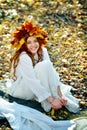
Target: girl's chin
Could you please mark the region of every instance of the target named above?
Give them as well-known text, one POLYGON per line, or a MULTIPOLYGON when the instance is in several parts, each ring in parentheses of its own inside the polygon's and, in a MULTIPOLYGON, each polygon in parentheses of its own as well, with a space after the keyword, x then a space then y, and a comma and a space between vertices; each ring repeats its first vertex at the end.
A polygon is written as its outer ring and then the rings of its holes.
POLYGON ((34 56, 37 52, 37 50, 34 51, 32 50, 33 51, 29 50, 29 52, 31 52, 34 56))
POLYGON ((34 56, 37 52, 38 51, 31 51, 31 52, 34 56))

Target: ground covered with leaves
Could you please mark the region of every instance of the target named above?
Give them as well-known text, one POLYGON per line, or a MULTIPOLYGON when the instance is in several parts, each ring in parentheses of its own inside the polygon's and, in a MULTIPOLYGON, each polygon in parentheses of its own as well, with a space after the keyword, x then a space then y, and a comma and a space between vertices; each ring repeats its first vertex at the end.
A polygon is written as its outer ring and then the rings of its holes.
MULTIPOLYGON (((87 4, 83 5, 82 0, 81 1, 77 0, 16 0, 18 1, 10 0, 0 0, 0 80, 5 80, 3 79, 9 78, 9 62, 10 58, 13 53, 13 52, 10 48, 11 35, 14 29, 24 22, 25 19, 33 22, 34 23, 43 27, 47 30, 49 36, 48 37, 48 41, 47 48, 49 52, 49 54, 54 65, 60 76, 62 82, 66 84, 71 85, 78 90, 76 93, 71 93, 77 98, 81 99, 80 106, 81 110, 83 110, 87 109, 87 56, 87 15, 86 6, 87 4)), ((59 119, 59 120, 64 119, 69 119, 74 116, 76 116, 71 113, 70 113, 64 108, 58 112, 52 110, 49 114, 52 118, 56 120, 56 115, 58 115, 59 119)), ((3 125, 2 123, 0 130, 4 130, 3 125)), ((5 130, 9 129, 11 129, 6 127, 5 130)))

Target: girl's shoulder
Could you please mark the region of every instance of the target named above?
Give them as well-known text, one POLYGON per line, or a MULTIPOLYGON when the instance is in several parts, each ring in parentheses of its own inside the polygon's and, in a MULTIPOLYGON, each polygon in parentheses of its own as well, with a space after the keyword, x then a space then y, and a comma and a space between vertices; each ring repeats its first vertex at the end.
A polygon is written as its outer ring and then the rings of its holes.
POLYGON ((25 51, 21 53, 20 56, 19 60, 22 61, 28 62, 26 61, 31 62, 32 61, 29 55, 28 55, 25 51))
POLYGON ((47 48, 45 47, 42 48, 43 51, 47 51, 47 48))
POLYGON ((24 51, 20 54, 20 59, 23 58, 29 57, 27 53, 24 51))
POLYGON ((27 54, 24 50, 20 55, 20 56, 24 55, 28 55, 27 54))
POLYGON ((48 53, 47 48, 45 47, 42 48, 43 54, 48 53))
POLYGON ((43 47, 43 59, 46 60, 50 60, 49 54, 48 53, 47 48, 43 47))

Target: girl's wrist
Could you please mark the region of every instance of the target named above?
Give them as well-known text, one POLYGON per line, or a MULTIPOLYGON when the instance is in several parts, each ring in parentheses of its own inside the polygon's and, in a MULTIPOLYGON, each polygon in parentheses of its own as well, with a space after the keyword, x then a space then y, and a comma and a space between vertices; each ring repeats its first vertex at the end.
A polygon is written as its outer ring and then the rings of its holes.
POLYGON ((47 98, 47 100, 50 104, 51 103, 54 101, 54 98, 50 96, 50 97, 47 98))

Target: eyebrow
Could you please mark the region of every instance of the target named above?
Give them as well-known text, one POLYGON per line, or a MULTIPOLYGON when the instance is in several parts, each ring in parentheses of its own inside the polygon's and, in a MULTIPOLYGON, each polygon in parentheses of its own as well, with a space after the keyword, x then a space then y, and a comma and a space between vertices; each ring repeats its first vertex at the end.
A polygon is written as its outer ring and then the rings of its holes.
MULTIPOLYGON (((32 41, 31 40, 27 40, 28 43, 32 41)), ((35 41, 39 41, 36 39, 32 40, 35 41)))
POLYGON ((32 41, 28 40, 27 43, 30 43, 32 41))

